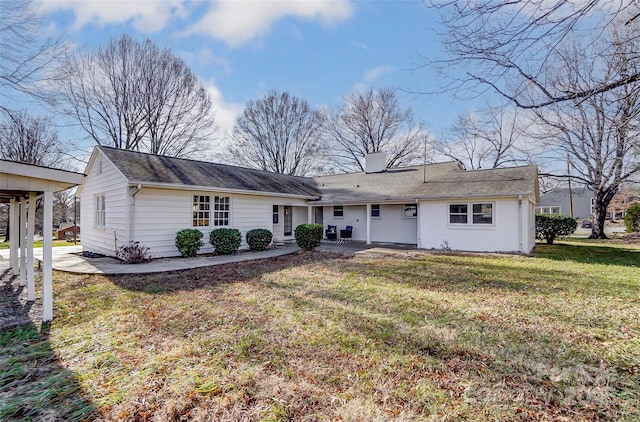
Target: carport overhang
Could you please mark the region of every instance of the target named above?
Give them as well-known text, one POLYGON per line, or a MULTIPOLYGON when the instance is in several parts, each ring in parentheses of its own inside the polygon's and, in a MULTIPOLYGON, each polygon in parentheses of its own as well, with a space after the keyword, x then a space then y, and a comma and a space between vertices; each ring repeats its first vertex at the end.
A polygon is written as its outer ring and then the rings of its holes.
POLYGON ((28 300, 35 301, 34 256, 33 252, 35 213, 35 203, 38 198, 43 198, 43 248, 42 271, 42 322, 52 321, 53 315, 52 282, 52 249, 53 193, 65 190, 83 183, 84 174, 63 170, 27 164, 4 160, 0 160, 0 203, 9 203, 10 233, 10 265, 14 275, 19 276, 21 286, 27 286, 28 300))

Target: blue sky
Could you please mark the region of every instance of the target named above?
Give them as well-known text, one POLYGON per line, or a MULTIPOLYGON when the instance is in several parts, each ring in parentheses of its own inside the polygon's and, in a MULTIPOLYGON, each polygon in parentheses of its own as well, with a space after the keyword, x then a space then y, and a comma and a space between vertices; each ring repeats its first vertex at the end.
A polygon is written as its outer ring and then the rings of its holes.
MULTIPOLYGON (((182 57, 208 88, 213 98, 221 130, 231 130, 235 116, 240 113, 248 100, 261 98, 271 89, 287 91, 308 101, 314 106, 340 107, 343 98, 355 89, 397 87, 407 91, 426 91, 435 89, 438 83, 431 71, 415 69, 422 56, 435 57, 442 51, 437 35, 437 14, 418 0, 366 1, 331 0, 327 1, 204 1, 162 0, 120 1, 41 0, 44 24, 77 48, 92 48, 104 44, 110 38, 126 33, 140 40, 150 38, 160 47, 169 47, 177 55, 182 57)), ((400 97, 404 106, 413 108, 417 118, 426 122, 431 132, 436 135, 451 124, 457 115, 473 108, 471 103, 452 100, 450 95, 417 95, 403 92, 400 97)))

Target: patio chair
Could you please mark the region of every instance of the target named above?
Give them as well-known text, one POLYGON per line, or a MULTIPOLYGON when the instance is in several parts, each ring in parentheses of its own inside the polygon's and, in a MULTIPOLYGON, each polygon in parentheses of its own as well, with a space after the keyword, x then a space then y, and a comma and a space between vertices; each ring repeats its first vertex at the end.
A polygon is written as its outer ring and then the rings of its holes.
POLYGON ((346 226, 346 227, 344 230, 340 230, 340 238, 343 239, 349 239, 349 241, 352 237, 353 226, 346 226))
POLYGON ((326 230, 325 233, 325 238, 328 240, 337 240, 337 226, 328 225, 326 230))

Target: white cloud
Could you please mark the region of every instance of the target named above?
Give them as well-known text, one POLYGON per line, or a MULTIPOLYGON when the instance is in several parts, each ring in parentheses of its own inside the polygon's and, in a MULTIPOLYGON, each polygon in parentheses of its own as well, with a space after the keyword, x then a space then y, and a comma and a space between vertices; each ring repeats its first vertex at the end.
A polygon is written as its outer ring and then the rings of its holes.
POLYGON ((222 93, 214 83, 205 83, 205 86, 212 100, 214 111, 216 124, 218 128, 218 135, 222 138, 224 138, 231 134, 234 126, 236 117, 244 110, 244 104, 239 104, 228 102, 224 99, 222 93))
POLYGON ((354 90, 359 91, 368 89, 376 80, 385 74, 394 72, 398 69, 396 67, 388 65, 383 65, 367 70, 364 75, 362 81, 358 83, 354 86, 354 90))
POLYGON ((89 24, 101 26, 112 24, 119 24, 130 23, 139 31, 145 33, 154 33, 163 30, 173 17, 185 17, 187 12, 184 6, 184 0, 140 0, 136 1, 128 0, 94 1, 62 0, 41 0, 42 11, 68 10, 72 12, 75 18, 72 28, 78 30, 89 24))
POLYGON ((348 0, 318 0, 314 1, 298 0, 287 0, 277 1, 256 0, 252 1, 215 1, 203 18, 186 31, 187 35, 196 33, 210 36, 224 41, 231 46, 239 46, 255 38, 259 38, 268 34, 273 24, 278 20, 289 16, 304 19, 317 19, 326 24, 330 24, 348 19, 352 12, 352 7, 348 0))

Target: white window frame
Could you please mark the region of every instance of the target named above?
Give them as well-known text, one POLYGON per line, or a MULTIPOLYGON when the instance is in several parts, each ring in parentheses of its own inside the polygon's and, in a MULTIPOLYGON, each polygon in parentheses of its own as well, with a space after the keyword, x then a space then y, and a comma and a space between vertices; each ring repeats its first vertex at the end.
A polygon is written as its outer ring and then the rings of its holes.
POLYGON ((401 213, 402 211, 402 218, 405 219, 417 219, 418 211, 418 204, 416 203, 406 203, 402 205, 401 213), (407 207, 415 209, 415 212, 411 215, 407 215, 407 207))
POLYGON ((371 204, 371 218, 381 218, 381 205, 379 204, 371 204), (373 214, 377 211, 377 215, 373 214))
POLYGON ((105 229, 106 225, 106 210, 105 195, 104 193, 94 194, 94 228, 101 229, 105 229))
POLYGON ((344 206, 333 206, 333 218, 344 218, 344 206), (340 215, 337 214, 337 212, 338 210, 340 215))
POLYGON ((535 212, 538 213, 552 215, 560 215, 561 213, 561 206, 538 206, 535 208, 535 212))
POLYGON ((211 221, 211 199, 210 195, 205 195, 193 194, 192 197, 192 227, 210 227, 211 221))
POLYGON ((214 227, 226 227, 230 226, 231 222, 231 200, 230 196, 215 196, 213 202, 213 214, 212 219, 214 227))
POLYGON ((496 218, 495 209, 495 202, 486 201, 488 202, 463 202, 449 203, 447 210, 447 221, 449 226, 470 227, 494 227, 496 218), (479 222, 475 222, 474 217, 482 214, 474 211, 475 206, 481 206, 484 205, 490 205, 491 209, 491 223, 479 222), (462 206, 466 207, 466 213, 463 212, 451 213, 451 206, 462 206), (452 215, 459 216, 466 216, 466 222, 451 222, 452 215))

